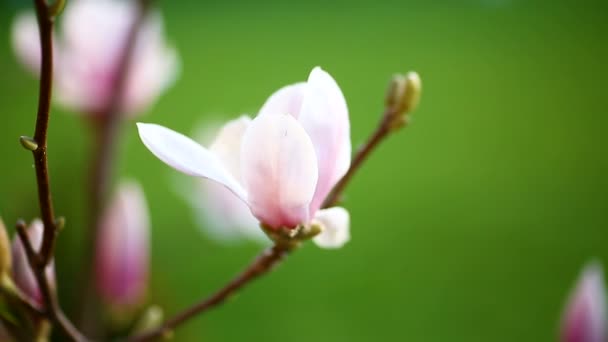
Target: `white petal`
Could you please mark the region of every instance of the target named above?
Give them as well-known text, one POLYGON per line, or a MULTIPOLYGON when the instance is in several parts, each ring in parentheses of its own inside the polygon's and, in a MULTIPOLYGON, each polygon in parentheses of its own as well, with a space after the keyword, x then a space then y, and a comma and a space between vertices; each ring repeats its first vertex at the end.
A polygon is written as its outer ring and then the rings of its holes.
POLYGON ((306 89, 307 84, 302 82, 283 87, 271 95, 267 100, 260 110, 259 115, 268 114, 289 114, 293 116, 297 119, 300 113, 305 87, 306 89))
POLYGON ((347 107, 343 94, 334 79, 326 72, 317 66, 311 72, 302 105, 302 109, 299 120, 311 138, 317 155, 319 168, 319 179, 316 191, 311 207, 311 215, 320 207, 325 198, 339 179, 343 176, 350 166, 351 143, 350 138, 350 126, 347 107))
POLYGON ((243 137, 252 120, 249 116, 244 115, 239 118, 232 120, 225 124, 220 130, 209 149, 212 153, 218 157, 222 163, 233 176, 236 179, 240 181, 241 177, 240 153, 243 137))
POLYGON ((312 240, 320 247, 331 249, 340 248, 350 240, 350 219, 348 211, 341 207, 334 207, 318 211, 313 222, 319 224, 323 227, 323 231, 312 240))
POLYGON ((17 15, 13 22, 12 33, 12 43, 16 54, 19 59, 27 68, 31 72, 38 74, 39 72, 41 60, 40 45, 40 41, 37 20, 35 14, 29 11, 17 15))
POLYGON ((243 181, 249 195, 249 204, 254 215, 264 223, 275 228, 283 226, 292 227, 308 221, 309 204, 314 193, 318 176, 316 156, 310 139, 300 124, 290 115, 268 115, 257 116, 251 123, 245 134, 243 141, 241 159, 243 181))
POLYGON ((186 174, 210 179, 219 183, 225 186, 245 202, 247 202, 247 195, 244 189, 225 167, 218 158, 209 151, 191 139, 181 134, 162 126, 154 124, 138 123, 139 134, 142 141, 149 150, 160 159, 172 167, 186 174))

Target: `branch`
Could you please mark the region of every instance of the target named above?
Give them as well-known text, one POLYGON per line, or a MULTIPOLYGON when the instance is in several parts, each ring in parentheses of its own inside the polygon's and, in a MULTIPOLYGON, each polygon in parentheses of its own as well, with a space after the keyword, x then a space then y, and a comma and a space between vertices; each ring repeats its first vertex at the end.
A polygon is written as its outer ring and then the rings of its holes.
POLYGON ((140 342, 151 341, 161 337, 170 336, 173 330, 178 326, 186 322, 196 316, 202 314, 208 310, 221 304, 228 298, 251 281, 268 272, 284 258, 290 251, 290 246, 278 244, 265 251, 259 256, 241 273, 221 289, 209 297, 179 313, 156 329, 129 338, 128 341, 133 342, 140 342))
POLYGON ((54 20, 54 14, 45 0, 35 0, 35 5, 39 29, 41 49, 41 66, 38 108, 34 139, 35 147, 32 151, 34 159, 41 217, 44 224, 43 238, 39 253, 34 251, 25 230, 24 224, 18 224, 19 235, 23 243, 29 262, 41 291, 47 316, 60 327, 62 331, 74 341, 87 341, 64 315, 59 305, 56 294, 51 288, 45 270, 53 257, 58 229, 53 208, 49 179, 47 156, 47 136, 50 114, 50 106, 52 91, 53 59, 52 35, 54 20))

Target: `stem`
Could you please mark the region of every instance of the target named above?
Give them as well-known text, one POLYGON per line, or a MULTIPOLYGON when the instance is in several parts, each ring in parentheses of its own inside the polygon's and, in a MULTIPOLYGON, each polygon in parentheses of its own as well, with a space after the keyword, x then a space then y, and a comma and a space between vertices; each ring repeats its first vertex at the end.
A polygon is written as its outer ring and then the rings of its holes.
POLYGON ((290 251, 290 247, 282 245, 276 245, 265 251, 259 256, 240 274, 214 294, 198 303, 184 310, 157 328, 153 330, 129 338, 128 341, 133 342, 139 342, 150 341, 171 334, 172 330, 196 316, 202 314, 208 310, 221 304, 228 298, 251 281, 268 272, 284 258, 290 251))
POLYGON ((109 191, 119 138, 119 131, 121 120, 121 108, 127 83, 128 72, 131 65, 139 31, 145 21, 150 3, 150 0, 139 0, 138 5, 138 15, 131 26, 124 42, 124 46, 115 71, 112 86, 112 91, 105 109, 96 114, 94 130, 98 133, 92 156, 89 185, 90 200, 90 217, 89 228, 84 242, 85 246, 84 251, 86 255, 83 259, 83 273, 87 284, 84 288, 82 313, 84 322, 88 325, 95 321, 94 317, 99 310, 95 290, 95 274, 94 270, 95 242, 98 232, 101 218, 109 191))
POLYGON ((47 133, 49 124, 52 89, 53 67, 53 58, 52 35, 54 19, 45 0, 35 0, 35 5, 39 29, 41 49, 41 66, 38 108, 34 139, 38 145, 33 153, 41 217, 44 224, 43 238, 39 253, 34 252, 25 230, 25 224, 18 224, 19 235, 25 248, 28 259, 34 273, 44 301, 46 315, 59 326, 62 331, 74 341, 87 341, 65 316, 60 308, 56 294, 52 289, 46 276, 45 269, 52 259, 54 252, 58 230, 56 225, 50 187, 47 156, 47 133))

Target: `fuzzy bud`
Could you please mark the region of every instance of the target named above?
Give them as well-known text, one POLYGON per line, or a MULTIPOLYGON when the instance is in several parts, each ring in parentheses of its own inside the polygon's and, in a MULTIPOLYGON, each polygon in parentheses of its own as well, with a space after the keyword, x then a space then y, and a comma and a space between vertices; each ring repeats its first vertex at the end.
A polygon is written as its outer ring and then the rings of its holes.
POLYGON ((121 184, 117 193, 111 201, 101 220, 97 238, 96 253, 96 267, 97 287, 102 297, 112 310, 122 312, 137 308, 144 301, 147 287, 149 260, 149 216, 144 194, 140 186, 135 181, 121 184))
POLYGON ((603 277, 603 273, 599 263, 594 262, 587 265, 583 270, 580 276, 577 284, 570 297, 566 307, 562 321, 561 330, 561 342, 605 342, 608 336, 607 332, 606 317, 606 295, 603 277))

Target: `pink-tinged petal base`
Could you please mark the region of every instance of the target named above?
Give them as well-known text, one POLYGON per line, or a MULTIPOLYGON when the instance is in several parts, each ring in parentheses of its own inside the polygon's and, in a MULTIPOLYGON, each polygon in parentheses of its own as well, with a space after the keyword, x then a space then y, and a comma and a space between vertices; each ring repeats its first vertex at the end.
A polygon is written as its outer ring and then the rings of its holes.
POLYGON ((292 228, 300 224, 307 223, 309 219, 308 208, 313 195, 318 176, 316 156, 310 139, 300 124, 290 115, 269 115, 260 115, 253 120, 243 139, 241 154, 242 176, 249 198, 249 205, 254 215, 262 222, 272 228, 286 227, 292 228))

